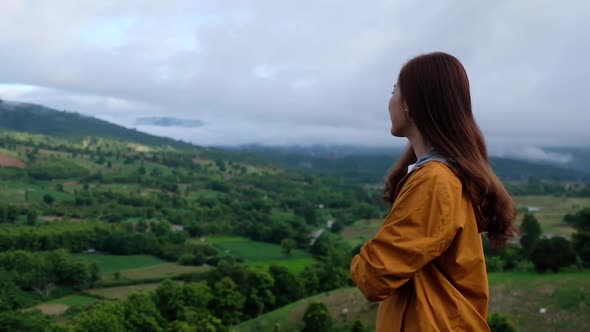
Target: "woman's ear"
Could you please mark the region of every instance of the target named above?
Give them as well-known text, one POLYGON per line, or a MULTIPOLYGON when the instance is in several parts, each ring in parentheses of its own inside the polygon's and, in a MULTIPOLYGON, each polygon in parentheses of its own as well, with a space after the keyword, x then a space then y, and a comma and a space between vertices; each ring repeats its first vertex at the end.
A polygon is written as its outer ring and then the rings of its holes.
POLYGON ((411 120, 413 118, 410 115, 410 111, 406 103, 404 102, 402 102, 402 107, 404 114, 406 118, 407 119, 411 120))

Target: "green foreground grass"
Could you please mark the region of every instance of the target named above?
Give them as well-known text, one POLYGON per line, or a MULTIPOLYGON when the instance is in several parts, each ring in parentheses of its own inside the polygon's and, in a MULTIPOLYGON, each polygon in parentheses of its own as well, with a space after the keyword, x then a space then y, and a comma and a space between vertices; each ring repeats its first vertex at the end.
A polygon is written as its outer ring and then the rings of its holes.
MULTIPOLYGON (((518 331, 590 331, 590 270, 565 272, 555 274, 537 274, 533 272, 510 272, 490 273, 489 280, 491 297, 490 306, 490 313, 498 312, 509 316, 518 331), (539 313, 540 308, 546 308, 546 314, 539 313)), ((306 308, 312 301, 322 301, 327 305, 339 331, 350 331, 353 322, 358 319, 366 326, 373 330, 376 314, 377 304, 367 302, 357 288, 343 288, 301 300, 236 326, 231 330, 237 332, 271 331, 277 326, 286 331, 302 329, 302 318, 306 308)))

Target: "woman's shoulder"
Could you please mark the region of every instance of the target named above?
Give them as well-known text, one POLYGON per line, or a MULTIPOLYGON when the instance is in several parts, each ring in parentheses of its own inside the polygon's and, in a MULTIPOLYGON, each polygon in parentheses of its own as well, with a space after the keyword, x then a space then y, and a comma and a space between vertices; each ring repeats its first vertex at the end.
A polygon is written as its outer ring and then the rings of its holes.
POLYGON ((429 161, 413 171, 413 173, 408 181, 408 185, 419 185, 428 189, 429 185, 437 187, 446 187, 449 189, 462 189, 461 181, 453 169, 445 163, 438 161, 429 161))

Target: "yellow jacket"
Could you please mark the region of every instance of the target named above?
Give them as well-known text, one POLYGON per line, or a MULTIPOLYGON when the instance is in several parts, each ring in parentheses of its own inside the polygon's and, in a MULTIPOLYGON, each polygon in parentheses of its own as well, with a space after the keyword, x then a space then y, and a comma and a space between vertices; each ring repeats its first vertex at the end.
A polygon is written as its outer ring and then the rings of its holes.
POLYGON ((378 233, 361 248, 360 254, 354 257, 350 269, 351 277, 366 298, 373 302, 379 302, 375 331, 490 331, 486 321, 488 308, 489 291, 481 237, 479 233, 472 204, 462 189, 461 182, 449 167, 439 161, 430 161, 410 172, 400 183, 400 191, 389 214, 378 233))

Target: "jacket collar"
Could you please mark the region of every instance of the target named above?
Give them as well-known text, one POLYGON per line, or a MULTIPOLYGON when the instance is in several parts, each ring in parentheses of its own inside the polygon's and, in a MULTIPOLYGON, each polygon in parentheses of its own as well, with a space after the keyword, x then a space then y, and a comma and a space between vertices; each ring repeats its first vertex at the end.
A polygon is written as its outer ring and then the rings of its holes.
POLYGON ((412 171, 414 169, 422 166, 428 162, 432 161, 436 161, 449 165, 449 162, 447 158, 446 158, 436 150, 432 148, 432 150, 419 158, 416 163, 408 166, 408 173, 412 171))

